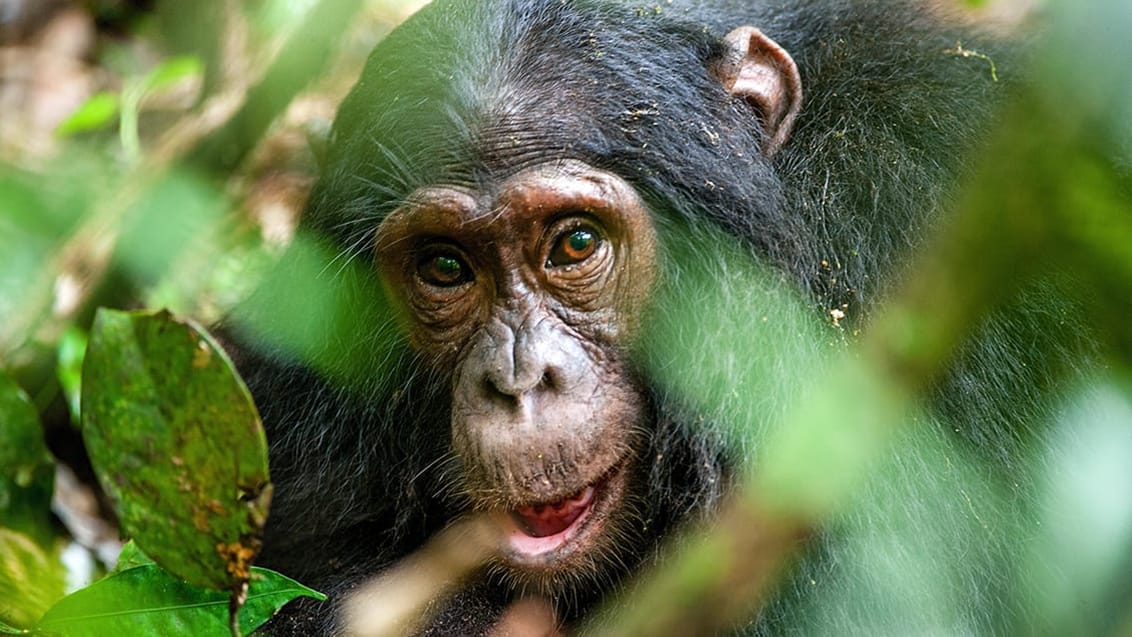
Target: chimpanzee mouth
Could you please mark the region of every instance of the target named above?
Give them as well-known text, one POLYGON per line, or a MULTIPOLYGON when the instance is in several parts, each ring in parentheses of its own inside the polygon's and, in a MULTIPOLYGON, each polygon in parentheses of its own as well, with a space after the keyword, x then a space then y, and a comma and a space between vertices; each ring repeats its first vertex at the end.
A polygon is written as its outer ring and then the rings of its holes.
POLYGON ((509 561, 517 565, 532 567, 544 567, 576 551, 585 549, 591 539, 600 533, 622 491, 622 466, 617 464, 609 473, 576 493, 554 502, 538 503, 520 507, 509 512, 505 519, 503 555, 509 561))
POLYGON ((588 514, 592 506, 595 495, 595 487, 591 485, 574 495, 557 502, 521 507, 511 512, 512 518, 526 535, 533 538, 542 538, 557 535, 569 528, 582 516, 588 514))

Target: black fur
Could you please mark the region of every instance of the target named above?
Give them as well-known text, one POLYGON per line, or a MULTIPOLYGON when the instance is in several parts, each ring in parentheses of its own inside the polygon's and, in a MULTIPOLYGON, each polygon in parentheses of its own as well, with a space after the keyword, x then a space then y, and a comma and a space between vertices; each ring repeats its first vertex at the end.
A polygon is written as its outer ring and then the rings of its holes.
MULTIPOLYGON (((334 247, 328 276, 351 263, 369 264, 377 223, 419 185, 464 184, 489 192, 500 178, 533 163, 570 158, 619 174, 637 188, 665 233, 708 222, 734 236, 806 298, 819 322, 834 307, 847 314, 833 340, 867 323, 870 309, 890 290, 934 223, 1013 77, 1012 56, 1000 42, 967 29, 946 27, 910 2, 868 0, 633 3, 549 0, 437 0, 381 42, 339 113, 324 170, 304 217, 305 230, 334 247), (722 53, 721 36, 741 24, 757 26, 792 54, 801 72, 806 101, 791 140, 771 161, 761 156, 762 124, 751 106, 729 96, 705 68, 722 53), (958 44, 987 58, 949 54, 958 44)), ((446 381, 425 370, 399 338, 394 317, 380 307, 361 325, 343 363, 301 364, 269 335, 246 336, 237 358, 268 425, 276 493, 262 562, 336 596, 420 544, 454 517, 464 503, 452 483, 446 381)), ((646 558, 672 525, 710 513, 748 452, 712 423, 721 414, 700 414, 659 386, 652 394, 654 420, 643 457, 663 459, 643 467, 633 505, 648 531, 631 541, 601 581, 559 604, 562 618, 575 618, 646 558)), ((1086 345, 1081 337, 1042 361, 1015 336, 1043 326, 1047 315, 1029 313, 989 324, 936 393, 937 416, 1001 473, 1010 474, 1025 446, 1024 424, 1044 407, 1040 398, 1051 368, 1070 366, 1086 345), (1011 387, 1033 387, 1033 400, 1010 402, 1011 387)), ((488 578, 462 594, 430 627, 434 634, 482 633, 511 597, 505 583, 488 578)), ((815 555, 751 630, 777 634, 802 627, 790 609, 837 571, 835 542, 815 548, 815 555)), ((1000 617, 1013 612, 1002 580, 976 567, 1001 558, 992 546, 964 578, 981 591, 955 629, 1005 630, 1000 617)), ((275 634, 310 634, 333 626, 332 605, 300 601, 270 625, 275 634)), ((825 617, 850 633, 877 618, 825 617)), ((712 262, 708 245, 702 260, 727 281, 726 260, 712 262)))

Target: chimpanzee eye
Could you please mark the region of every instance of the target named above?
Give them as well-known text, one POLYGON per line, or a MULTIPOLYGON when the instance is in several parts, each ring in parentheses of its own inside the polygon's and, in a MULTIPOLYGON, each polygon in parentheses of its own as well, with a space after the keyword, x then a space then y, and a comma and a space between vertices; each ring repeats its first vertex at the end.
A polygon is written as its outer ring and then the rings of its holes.
POLYGON ((587 226, 583 226, 566 232, 557 237, 548 258, 548 265, 552 267, 560 267, 575 264, 585 260, 593 255, 601 241, 601 237, 595 229, 587 226))
POLYGON ((472 280, 472 270, 457 256, 446 253, 434 253, 424 257, 418 264, 417 269, 419 277, 427 283, 439 287, 452 287, 472 280))

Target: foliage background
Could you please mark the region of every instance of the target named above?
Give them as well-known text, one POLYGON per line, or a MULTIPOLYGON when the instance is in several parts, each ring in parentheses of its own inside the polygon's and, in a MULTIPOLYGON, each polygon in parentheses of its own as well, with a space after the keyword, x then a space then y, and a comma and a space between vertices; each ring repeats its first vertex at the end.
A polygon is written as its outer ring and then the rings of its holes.
POLYGON ((29 627, 65 593, 81 588, 114 566, 121 546, 115 514, 97 483, 78 430, 81 364, 95 308, 165 307, 209 325, 216 321, 255 285, 260 271, 271 266, 290 239, 317 165, 308 139, 320 138, 374 43, 422 2, 225 1, 186 3, 175 0, 5 0, 0 5, 0 451, 0 624, 29 627))
MULTIPOLYGON (((0 623, 28 627, 61 596, 112 568, 119 548, 115 515, 99 491, 78 434, 79 369, 95 307, 164 307, 208 325, 224 316, 272 268, 293 234, 317 162, 318 140, 372 45, 420 2, 258 0, 254 2, 0 0, 0 385, 0 623)), ((1033 561, 1018 565, 1033 633, 1132 633, 1132 569, 1132 327, 1132 220, 1128 171, 1132 166, 1132 85, 1123 66, 1132 56, 1132 8, 1122 1, 1052 2, 1002 2, 971 10, 978 19, 1009 30, 1020 16, 1038 15, 1042 26, 1031 85, 1012 103, 950 219, 901 292, 837 364, 839 371, 787 412, 769 460, 713 533, 685 541, 681 559, 634 591, 638 597, 618 608, 612 635, 699 632, 745 613, 790 555, 791 538, 817 524, 886 470, 876 455, 890 444, 926 444, 901 428, 916 400, 985 316, 1042 273, 1063 272, 1075 282, 1064 291, 1098 335, 1098 354, 1082 381, 1073 381, 1047 429, 1050 442, 1027 469, 1044 489, 1037 523, 1006 539, 1025 546, 1033 561), (755 537, 745 532, 754 518, 779 520, 778 532, 755 537), (720 559, 720 555, 768 555, 766 562, 720 559)), ((899 586, 945 590, 947 581, 928 543, 902 561, 861 563, 862 578, 893 579, 899 586)), ((941 446, 925 473, 947 470, 967 473, 973 510, 994 515, 997 494, 978 461, 941 446)), ((935 610, 882 604, 887 611, 944 617, 950 612, 943 594, 935 610)), ((911 488, 905 497, 932 507, 944 501, 927 484, 911 488)), ((722 304, 715 316, 742 321, 744 308, 722 304)), ((920 527, 894 530, 902 538, 933 537, 920 527)), ((882 554, 892 539, 873 537, 879 548, 861 554, 882 554)), ((743 343, 713 343, 704 347, 743 347, 743 343)))

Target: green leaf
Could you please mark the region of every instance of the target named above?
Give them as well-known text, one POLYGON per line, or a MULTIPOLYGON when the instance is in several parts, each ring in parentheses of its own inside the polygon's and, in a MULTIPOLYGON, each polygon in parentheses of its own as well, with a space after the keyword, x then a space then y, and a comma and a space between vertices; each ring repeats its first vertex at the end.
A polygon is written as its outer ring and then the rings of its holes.
POLYGON ((1 621, 0 622, 0 634, 11 635, 22 635, 29 634, 27 631, 10 626, 1 621))
POLYGON ((139 284, 147 287, 157 285, 187 254, 203 250, 200 246, 217 231, 218 224, 222 224, 229 204, 214 184, 186 171, 174 170, 148 185, 135 205, 131 207, 120 227, 121 237, 115 255, 115 264, 120 266, 139 284))
MULTIPOLYGON (((175 577, 154 563, 134 567, 115 573, 61 600, 37 623, 36 630, 68 637, 101 637, 112 635, 119 637, 164 635, 229 636, 228 619, 229 594, 195 587, 175 577)), ((242 634, 248 634, 264 623, 285 604, 298 597, 310 597, 325 601, 325 596, 275 572, 257 567, 252 569, 252 580, 246 602, 238 614, 242 634)))
POLYGON ((255 292, 232 313, 232 323, 247 339, 284 356, 303 360, 344 387, 361 387, 370 379, 389 372, 397 363, 399 351, 405 346, 398 331, 394 306, 370 273, 353 261, 332 269, 325 266, 338 258, 339 250, 301 233, 290 245, 285 255, 268 271, 255 292), (319 313, 311 313, 310 307, 320 307, 319 313))
POLYGON ((64 592, 64 575, 61 563, 26 535, 0 527, 0 621, 22 626, 31 626, 64 592))
POLYGON ((185 79, 201 75, 203 71, 203 65, 198 58, 191 56, 180 56, 167 59, 151 70, 146 76, 142 83, 146 90, 159 90, 185 79))
POLYGON ((37 412, 27 396, 13 381, 0 373, 0 519, 5 527, 27 534, 44 545, 53 537, 49 512, 54 483, 54 462, 45 444, 37 412))
POLYGON ((697 415, 724 434, 724 442, 733 449, 765 437, 765 428, 785 416, 787 401, 802 380, 810 377, 821 357, 821 343, 826 340, 813 316, 799 298, 737 242, 714 228, 692 225, 662 229, 661 244, 666 247, 658 289, 647 326, 636 344, 636 355, 651 379, 692 407, 697 415))
POLYGON ((78 423, 80 415, 81 381, 82 366, 87 344, 87 335, 85 331, 75 326, 70 326, 64 332, 59 341, 58 348, 56 374, 67 401, 72 417, 73 422, 78 423))
POLYGON ((155 562, 190 583, 215 589, 237 591, 248 578, 250 563, 258 553, 271 496, 264 432, 252 399, 221 349, 198 326, 176 320, 166 312, 120 312, 100 309, 95 318, 83 371, 82 402, 83 437, 101 484, 114 502, 123 528, 155 562))
POLYGON ((100 92, 89 98, 58 126, 56 131, 59 136, 70 136, 78 133, 94 131, 104 127, 113 122, 119 112, 120 102, 118 94, 109 92, 100 92))

